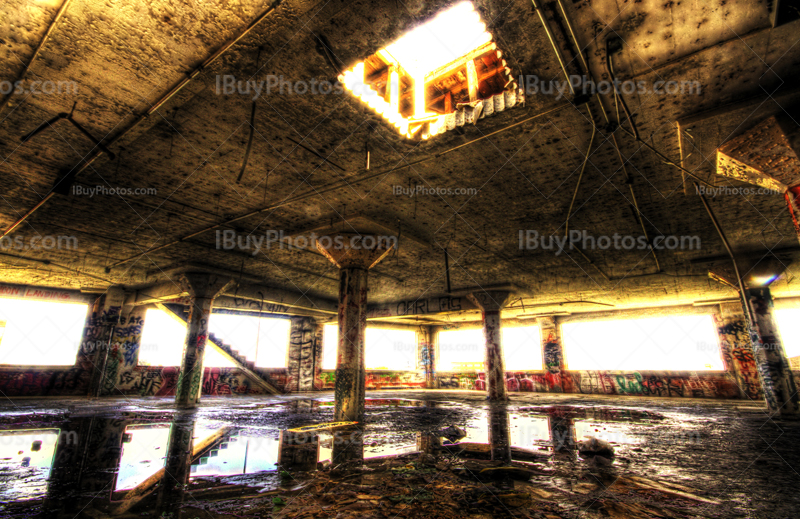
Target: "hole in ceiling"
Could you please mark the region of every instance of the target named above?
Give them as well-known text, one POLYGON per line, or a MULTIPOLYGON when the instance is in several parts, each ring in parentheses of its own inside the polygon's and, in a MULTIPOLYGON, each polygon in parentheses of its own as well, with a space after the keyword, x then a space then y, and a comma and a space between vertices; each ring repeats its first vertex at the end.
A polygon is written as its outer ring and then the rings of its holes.
POLYGON ((505 61, 482 20, 470 1, 464 1, 446 10, 344 72, 339 79, 347 90, 369 106, 407 137, 426 139, 466 122, 474 122, 480 117, 494 112, 495 98, 508 91, 513 93, 512 107, 517 98, 517 86, 505 61))

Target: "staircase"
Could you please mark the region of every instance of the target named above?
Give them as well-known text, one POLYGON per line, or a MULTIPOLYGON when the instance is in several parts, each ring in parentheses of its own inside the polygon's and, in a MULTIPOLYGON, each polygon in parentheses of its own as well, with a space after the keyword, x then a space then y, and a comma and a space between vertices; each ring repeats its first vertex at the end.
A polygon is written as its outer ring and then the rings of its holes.
POLYGON ((206 342, 236 365, 241 371, 269 393, 277 395, 281 393, 274 386, 268 376, 260 372, 255 366, 255 362, 249 360, 230 345, 224 342, 210 333, 206 342))
MULTIPOLYGON (((260 372, 255 366, 255 362, 251 361, 227 344, 210 333, 206 343, 216 350, 224 357, 228 359, 250 379, 269 394, 277 395, 281 393, 272 383, 268 376, 260 372)), ((158 307, 169 315, 187 325, 187 318, 182 308, 175 305, 157 304, 158 307)))

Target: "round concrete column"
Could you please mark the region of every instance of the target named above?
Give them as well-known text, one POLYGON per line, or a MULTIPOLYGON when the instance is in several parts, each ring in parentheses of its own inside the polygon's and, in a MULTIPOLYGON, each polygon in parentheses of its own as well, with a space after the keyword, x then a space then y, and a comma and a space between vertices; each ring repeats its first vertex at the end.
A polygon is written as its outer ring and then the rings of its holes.
MULTIPOLYGON (((340 269, 337 365, 335 379, 335 404, 334 417, 335 421, 353 421, 363 425, 364 417, 365 389, 365 360, 364 339, 366 326, 368 270, 389 254, 392 249, 385 237, 354 234, 338 234, 317 239, 317 249, 340 269)), ((338 447, 334 444, 334 457, 338 447)))
POLYGON ((358 268, 343 268, 340 273, 337 363, 335 378, 335 420, 363 422, 365 394, 365 351, 364 346, 366 323, 367 286, 368 278, 367 270, 358 268))
POLYGON ((485 369, 486 373, 488 398, 492 400, 507 400, 501 338, 501 320, 500 311, 508 303, 512 293, 508 291, 492 291, 477 291, 468 295, 469 299, 482 310, 482 318, 486 349, 485 369))
POLYGON ((186 339, 181 366, 176 389, 176 403, 179 408, 191 408, 195 407, 200 398, 204 371, 203 364, 205 346, 208 336, 208 323, 214 298, 229 284, 232 280, 202 273, 196 274, 189 274, 183 275, 182 282, 185 290, 189 292, 191 299, 186 339))

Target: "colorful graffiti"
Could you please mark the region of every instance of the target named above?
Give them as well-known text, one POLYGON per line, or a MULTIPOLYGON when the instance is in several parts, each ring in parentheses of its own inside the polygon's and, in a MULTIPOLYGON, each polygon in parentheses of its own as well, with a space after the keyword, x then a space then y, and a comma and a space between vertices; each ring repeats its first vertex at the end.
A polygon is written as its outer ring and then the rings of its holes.
MULTIPOLYGON (((569 393, 701 398, 736 398, 739 393, 735 381, 727 373, 667 372, 647 372, 617 373, 602 371, 569 371, 564 374, 570 379, 567 384, 562 383, 562 373, 551 373, 547 371, 537 372, 506 372, 505 377, 507 392, 561 392, 564 385, 570 388, 569 393)), ((456 389, 485 390, 485 373, 441 373, 437 375, 438 387, 442 389, 456 389)))
MULTIPOLYGON (((424 388, 426 384, 424 372, 418 371, 386 372, 382 371, 366 371, 366 388, 371 390, 386 389, 411 388, 424 388)), ((319 388, 326 390, 335 388, 335 371, 324 371, 319 374, 318 381, 319 388)))

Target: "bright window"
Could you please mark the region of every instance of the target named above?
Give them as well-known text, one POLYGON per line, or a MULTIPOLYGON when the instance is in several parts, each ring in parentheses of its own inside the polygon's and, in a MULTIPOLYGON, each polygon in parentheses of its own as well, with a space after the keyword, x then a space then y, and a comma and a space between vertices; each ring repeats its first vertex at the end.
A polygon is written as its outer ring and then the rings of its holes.
MULTIPOLYGON (((374 370, 383 369, 405 371, 415 370, 417 366, 417 347, 416 334, 415 330, 401 329, 377 328, 368 327, 365 332, 365 368, 374 370)), ((324 325, 323 340, 323 369, 336 370, 336 356, 338 344, 338 326, 334 324, 324 325)))
POLYGON ((786 309, 775 310, 775 315, 785 353, 788 358, 800 356, 800 308, 790 308, 786 309))
POLYGON ((461 371, 483 371, 485 358, 485 340, 482 328, 470 328, 472 329, 450 330, 438 332, 438 355, 435 359, 437 370, 446 372, 461 371))
MULTIPOLYGON (((485 353, 485 339, 482 327, 469 329, 443 331, 439 333, 438 357, 436 361, 437 370, 448 372, 471 371, 484 371, 485 353)), ((535 370, 542 370, 541 340, 538 326, 524 326, 522 327, 501 327, 502 348, 505 371, 535 370)))
POLYGON ((715 327, 711 315, 682 315, 639 319, 566 323, 562 325, 563 344, 568 368, 572 370, 619 370, 624 371, 647 370, 723 370, 715 327))
POLYGON ((70 366, 75 364, 80 345, 88 311, 88 305, 11 299, 0 299, 0 323, 6 322, 0 341, 0 365, 27 365, 70 366))
POLYGON ((540 332, 538 326, 522 326, 518 327, 505 327, 501 328, 502 338, 502 345, 505 371, 539 370, 543 369, 541 342, 540 332))
MULTIPOLYGON (((145 366, 180 366, 187 333, 187 328, 185 324, 161 310, 152 308, 146 312, 139 351, 138 364, 145 366)), ((224 357, 211 347, 207 346, 205 352, 203 367, 236 367, 233 363, 224 357)))
POLYGON ((291 320, 279 318, 260 318, 256 316, 212 313, 208 329, 218 338, 249 359, 254 360, 257 367, 270 368, 283 368, 287 366, 287 358, 290 335, 291 320))

